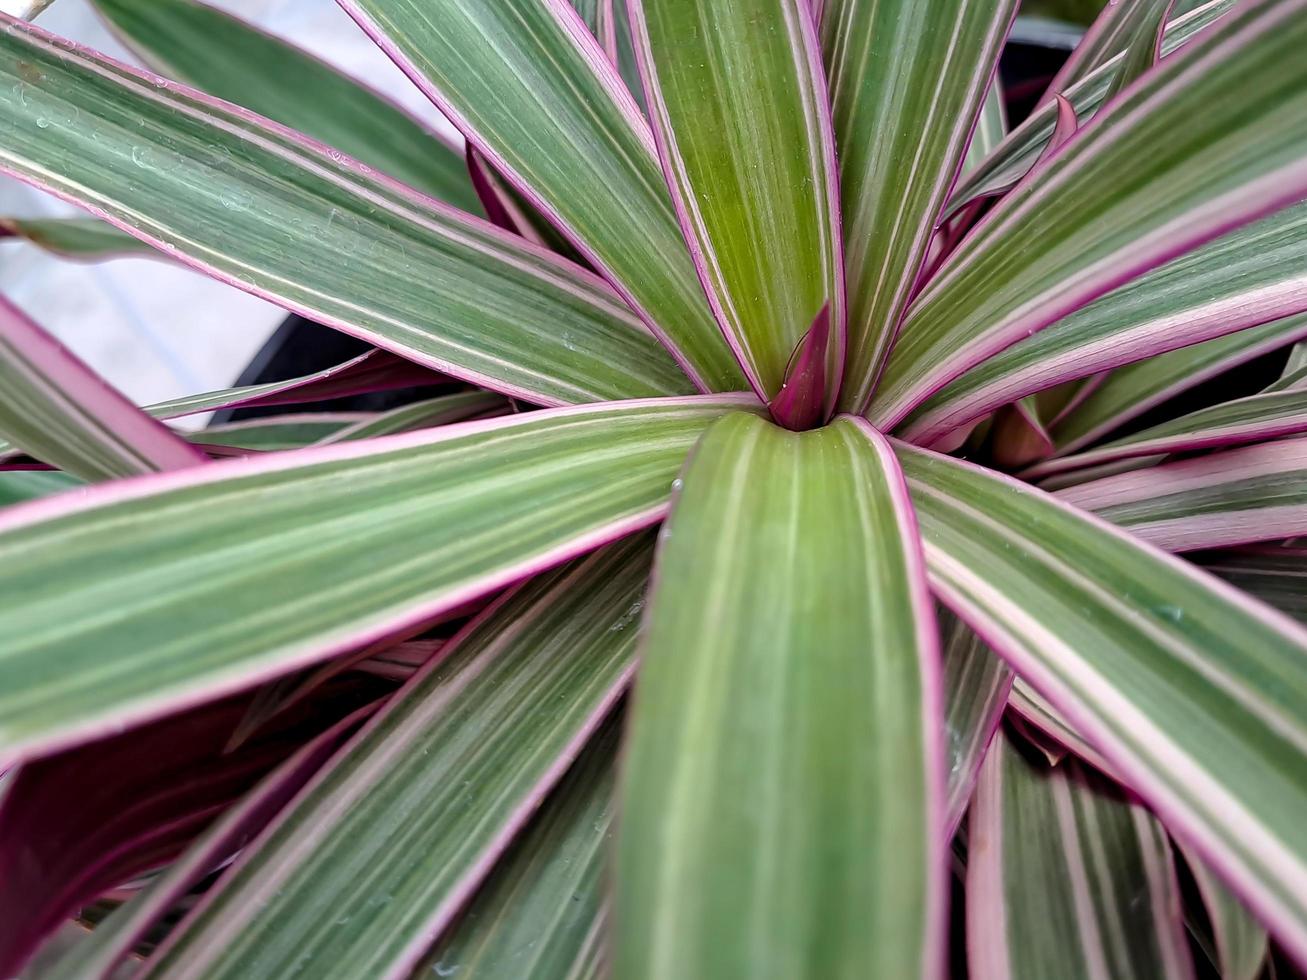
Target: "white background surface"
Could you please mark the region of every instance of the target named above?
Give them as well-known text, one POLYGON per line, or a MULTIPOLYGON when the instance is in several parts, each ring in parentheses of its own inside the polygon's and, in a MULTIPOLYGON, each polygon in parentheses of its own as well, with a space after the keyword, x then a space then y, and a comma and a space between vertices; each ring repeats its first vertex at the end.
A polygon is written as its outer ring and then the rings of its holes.
MULTIPOLYGON (((99 264, 79 264, 52 257, 25 243, 0 242, 0 290, 140 405, 230 385, 286 314, 275 306, 184 268, 149 259, 119 259, 99 264)), ((207 0, 313 52, 392 97, 419 116, 448 130, 432 106, 331 0, 207 0)), ((89 45, 117 58, 136 63, 107 31, 86 0, 58 0, 35 21, 40 27, 89 45)), ((35 217, 69 214, 77 211, 11 179, 0 177, 0 215, 35 217)))

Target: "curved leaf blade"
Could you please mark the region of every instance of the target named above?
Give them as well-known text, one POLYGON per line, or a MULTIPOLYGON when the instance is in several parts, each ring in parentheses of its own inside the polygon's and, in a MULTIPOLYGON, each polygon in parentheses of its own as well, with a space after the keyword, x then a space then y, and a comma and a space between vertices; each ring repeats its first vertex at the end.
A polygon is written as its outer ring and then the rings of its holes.
POLYGON ((1182 841, 1200 850, 1299 959, 1307 952, 1307 833, 1300 817, 1307 803, 1307 773, 1300 764, 1307 742, 1307 630, 1218 580, 1041 491, 961 462, 898 444, 897 448, 921 525, 932 588, 1083 733, 1182 841))
POLYGON ((0 239, 23 240, 51 253, 67 259, 87 262, 100 261, 125 256, 162 257, 161 253, 150 245, 140 241, 108 224, 94 219, 74 218, 34 219, 0 218, 0 239))
POLYGON ((0 513, 0 593, 24 598, 0 611, 0 629, 7 638, 0 656, 0 760, 42 751, 268 678, 422 623, 442 611, 656 521, 665 510, 672 480, 694 440, 711 419, 746 404, 737 396, 611 404, 529 414, 377 439, 208 465, 195 470, 118 484, 88 494, 62 495, 0 513))
POLYGON ((992 211, 951 256, 913 304, 868 415, 883 427, 896 424, 930 395, 978 363, 1111 290, 1186 251, 1295 202, 1307 194, 1307 62, 1290 54, 1307 44, 1307 6, 1297 0, 1250 0, 1222 21, 1221 26, 1164 61, 1114 101, 1112 111, 1096 116, 992 211))
POLYGON ((1061 93, 1112 61, 1112 79, 1104 100, 1124 88, 1159 58, 1163 29, 1169 19, 1174 0, 1109 0, 1050 84, 1043 101, 1061 93))
POLYGON ((1266 932, 1249 913, 1236 896, 1232 894, 1199 856, 1184 850, 1185 856, 1207 911, 1216 944, 1222 980, 1255 980, 1261 973, 1262 966, 1268 955, 1268 938, 1266 932))
POLYGON ((90 209, 123 229, 216 277, 424 364, 499 391, 548 405, 683 392, 689 387, 677 369, 611 290, 596 277, 491 226, 415 193, 342 156, 249 113, 135 71, 25 25, 0 21, 0 169, 90 209))
POLYGON ((474 619, 436 662, 425 668, 356 736, 253 846, 151 962, 156 975, 245 978, 257 974, 284 977, 401 977, 449 923, 569 766, 624 690, 634 668, 635 625, 647 581, 652 540, 642 535, 527 583, 474 619))
POLYGON ((967 881, 967 945, 970 974, 978 980, 1043 980, 1048 977, 1180 980, 1194 976, 1181 915, 1181 901, 1169 840, 1154 817, 1073 759, 1050 769, 1025 757, 1009 736, 1000 735, 985 761, 969 826, 967 881))
POLYGON ((960 168, 1018 3, 1013 0, 829 0, 821 11, 822 32, 839 158, 849 296, 849 356, 847 383, 839 404, 848 411, 862 411, 880 374, 925 259, 939 213, 960 168))
POLYGON ((613 66, 567 0, 498 0, 494 4, 456 0, 337 0, 508 180, 557 225, 638 311, 702 390, 739 390, 743 378, 702 294, 663 181, 651 134, 613 66))
POLYGON ((707 430, 690 460, 658 556, 623 776, 616 882, 614 975, 624 977, 935 976, 941 964, 945 873, 943 745, 935 626, 920 567, 910 508, 888 447, 864 422, 842 419, 822 429, 796 434, 748 416, 732 415, 707 430))
POLYGON ((662 165, 683 232, 714 315, 753 388, 765 401, 777 396, 786 380, 786 366, 818 314, 829 306, 832 338, 822 353, 826 367, 825 418, 832 412, 844 364, 845 304, 840 232, 839 187, 825 78, 807 0, 634 0, 629 7, 636 50, 662 165))

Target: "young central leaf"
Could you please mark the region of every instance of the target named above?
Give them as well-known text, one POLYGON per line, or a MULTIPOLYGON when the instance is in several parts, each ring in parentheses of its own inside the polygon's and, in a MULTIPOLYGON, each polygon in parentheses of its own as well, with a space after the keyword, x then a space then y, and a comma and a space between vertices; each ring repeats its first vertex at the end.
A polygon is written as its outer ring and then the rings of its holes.
POLYGON ((823 419, 830 416, 842 374, 845 312, 834 149, 823 71, 808 0, 630 0, 635 42, 660 155, 685 237, 718 321, 757 394, 769 402, 780 393, 791 357, 823 308, 830 305, 830 341, 824 351, 825 381, 819 393, 823 419))

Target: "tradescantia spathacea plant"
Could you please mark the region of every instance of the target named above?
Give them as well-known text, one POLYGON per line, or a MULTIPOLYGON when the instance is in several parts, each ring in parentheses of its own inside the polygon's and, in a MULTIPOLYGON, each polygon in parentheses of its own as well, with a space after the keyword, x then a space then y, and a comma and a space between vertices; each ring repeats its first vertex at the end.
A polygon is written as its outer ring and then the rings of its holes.
POLYGON ((89 211, 88 219, 0 220, 4 232, 85 260, 141 252, 184 263, 375 345, 375 350, 316 375, 134 407, 10 303, 0 313, 0 767, 0 973, 18 975, 45 938, 71 917, 95 928, 37 975, 266 978, 843 977, 1257 977, 1307 964, 1307 362, 1307 156, 1307 0, 1110 3, 1031 115, 1009 133, 995 71, 1017 0, 339 0, 468 140, 455 148, 353 79, 194 0, 94 0, 107 22, 155 73, 126 66, 12 18, 0 29, 0 169, 89 211), (307 401, 420 384, 427 396, 388 413, 304 414, 307 401), (235 405, 284 406, 275 416, 187 431, 169 420, 235 405), (1220 380, 1252 361, 1281 371, 1263 391, 1220 380), (1214 378, 1218 395, 1181 409, 1172 398, 1214 378))

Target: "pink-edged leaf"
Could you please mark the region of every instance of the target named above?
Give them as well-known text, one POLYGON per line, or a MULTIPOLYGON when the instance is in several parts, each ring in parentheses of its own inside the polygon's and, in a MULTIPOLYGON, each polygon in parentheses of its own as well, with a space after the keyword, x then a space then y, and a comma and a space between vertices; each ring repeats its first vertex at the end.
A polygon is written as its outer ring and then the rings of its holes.
POLYGON ((841 407, 854 412, 865 407, 897 333, 903 313, 919 280, 944 202, 962 166, 988 90, 996 76, 997 60, 1018 5, 1014 0, 828 0, 818 12, 838 151, 849 296, 849 356, 841 407))
POLYGON ((229 735, 245 709, 248 697, 227 698, 24 766, 13 775, 0 802, 0 906, 6 926, 0 933, 0 973, 13 977, 41 938, 64 919, 105 891, 169 861, 228 806, 311 737, 384 691, 384 685, 351 681, 325 691, 302 711, 289 712, 235 752, 224 751, 229 735))
POLYGON ((205 456, 135 406, 58 341, 7 300, 0 299, 0 432, 27 453, 91 481, 186 468, 205 462, 205 456))
POLYGON ((1307 749, 1307 629, 1210 575, 1057 498, 973 465, 899 444, 899 453, 921 527, 932 588, 1103 754, 1132 790, 1150 805, 1172 833, 1201 853, 1300 961, 1307 960, 1307 827, 1300 818, 1307 805, 1307 768, 1300 764, 1307 749))
POLYGON ((1107 0, 1098 16, 1054 77, 1040 103, 1055 98, 1108 63, 1115 60, 1113 76, 1106 98, 1121 90, 1160 58, 1163 33, 1175 0, 1107 0))
POLYGON ((409 682, 325 768, 242 856, 156 954, 152 975, 190 973, 217 980, 254 974, 383 978, 402 977, 455 917, 612 709, 633 674, 637 620, 648 576, 653 536, 640 535, 525 583, 486 610, 409 682), (395 847, 398 828, 406 846, 395 847))
POLYGON ((511 201, 502 185, 498 183, 485 161, 472 145, 468 144, 465 150, 466 165, 472 185, 490 222, 513 234, 522 234, 521 225, 511 210, 511 201))
POLYGON ((1067 975, 1133 980, 1192 980, 1194 973, 1182 918, 1181 895, 1169 839, 1154 816, 1108 781, 1072 758, 1051 769, 1008 733, 997 739, 984 764, 970 819, 966 887, 968 968, 974 980, 1038 980, 1067 975))
POLYGON ((810 329, 799 342, 786 369, 782 386, 768 406, 773 418, 784 427, 799 431, 813 427, 823 421, 826 408, 828 351, 830 342, 830 309, 828 303, 818 315, 810 329))
POLYGON ((39 753, 260 682, 399 633, 522 578, 656 522, 666 510, 672 481, 694 441, 709 423, 729 410, 762 410, 751 394, 634 401, 528 413, 410 433, 234 460, 48 498, 0 512, 0 594, 24 596, 0 610, 0 760, 39 753))
MULTIPOLYGON (((893 426, 951 381, 988 358, 1164 262, 1307 196, 1307 61, 1291 54, 1307 45, 1307 3, 1302 0, 1248 0, 1212 30, 1141 77, 1009 195, 972 231, 913 303, 869 414, 878 425, 893 426)), ((936 428, 917 423, 906 433, 921 440, 936 428)))
MULTIPOLYGON (((642 318, 701 390, 738 390, 746 384, 704 298, 667 195, 649 128, 611 61, 567 0, 497 0, 493 3, 467 3, 462 0, 338 0, 341 6, 367 31, 526 201, 550 219, 642 318)), ((811 317, 820 304, 815 302, 805 315, 811 317)))
MULTIPOLYGON (((820 52, 806 0, 633 0, 629 5, 634 39, 659 154, 686 241, 714 314, 753 388, 765 402, 780 396, 782 387, 791 383, 787 368, 818 352, 823 356, 822 421, 833 411, 843 369, 846 321, 835 148, 820 52), (828 317, 828 329, 812 329, 819 310, 828 317)), ((819 373, 805 367, 807 386, 819 373)))
POLYGON ((1077 507, 1094 512, 1159 547, 1175 551, 1228 547, 1307 533, 1307 438, 1301 437, 1240 448, 1107 477, 1058 491, 1059 498, 1077 507))

